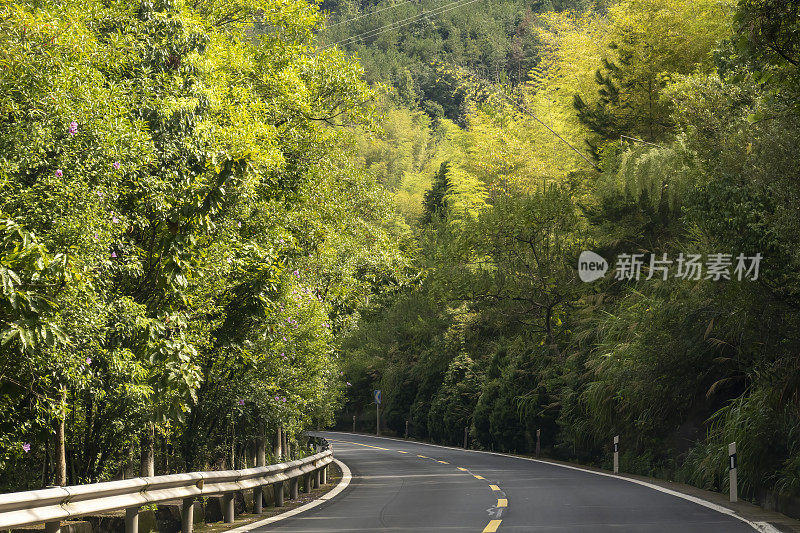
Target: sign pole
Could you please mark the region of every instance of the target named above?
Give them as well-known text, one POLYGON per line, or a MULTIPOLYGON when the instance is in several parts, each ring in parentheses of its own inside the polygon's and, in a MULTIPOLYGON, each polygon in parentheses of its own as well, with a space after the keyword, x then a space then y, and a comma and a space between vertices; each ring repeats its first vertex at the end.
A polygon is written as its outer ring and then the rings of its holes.
POLYGON ((375 390, 373 394, 374 399, 376 406, 376 436, 380 436, 380 424, 379 411, 381 400, 381 390, 375 390))
POLYGON ((614 445, 613 466, 613 470, 615 474, 619 474, 619 435, 614 437, 614 445))

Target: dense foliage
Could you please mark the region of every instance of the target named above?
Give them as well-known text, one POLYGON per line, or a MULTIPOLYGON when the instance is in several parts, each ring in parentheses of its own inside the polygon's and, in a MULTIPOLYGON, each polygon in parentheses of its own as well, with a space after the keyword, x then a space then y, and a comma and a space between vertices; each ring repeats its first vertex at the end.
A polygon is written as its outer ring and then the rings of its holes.
MULTIPOLYGON (((368 169, 395 192, 396 201, 418 237, 414 260, 420 275, 410 287, 374 300, 342 342, 347 378, 355 385, 340 422, 346 428, 355 413, 362 429, 375 429, 370 390, 383 389, 383 423, 401 435, 408 419, 412 436, 460 445, 468 428, 472 446, 530 453, 540 428, 545 454, 609 466, 613 435, 620 435, 624 471, 670 476, 712 489, 725 489, 727 443, 738 443, 740 488, 753 498, 764 490, 800 493, 800 351, 798 295, 798 146, 800 135, 797 2, 676 0, 633 0, 529 9, 531 4, 484 1, 436 17, 373 36, 362 32, 402 18, 384 6, 337 5, 324 36, 357 52, 371 77, 395 86, 383 133, 362 140, 359 150, 368 169), (729 280, 705 271, 696 279, 675 276, 690 254, 730 254, 729 280), (584 283, 578 279, 578 256, 589 249, 609 260, 610 272, 598 282, 584 283), (640 278, 616 276, 615 259, 621 254, 645 254, 640 278), (761 258, 759 273, 736 270, 738 255, 761 258), (508 52, 524 32, 526 60, 516 65, 508 52), (426 71, 447 86, 445 99, 427 84, 426 71), (674 261, 666 276, 649 257, 664 258, 674 261)), ((427 7, 406 6, 413 14, 427 7)))
POLYGON ((382 188, 354 164, 349 138, 359 128, 370 127, 376 93, 363 81, 361 69, 336 50, 317 51, 312 32, 321 19, 317 7, 303 1, 113 2, 91 1, 5 3, 0 9, 0 274, 0 409, 0 489, 19 489, 208 467, 252 463, 255 441, 273 437, 279 425, 293 438, 303 428, 330 422, 345 386, 333 341, 370 294, 393 290, 404 280, 406 232, 390 208, 382 188))

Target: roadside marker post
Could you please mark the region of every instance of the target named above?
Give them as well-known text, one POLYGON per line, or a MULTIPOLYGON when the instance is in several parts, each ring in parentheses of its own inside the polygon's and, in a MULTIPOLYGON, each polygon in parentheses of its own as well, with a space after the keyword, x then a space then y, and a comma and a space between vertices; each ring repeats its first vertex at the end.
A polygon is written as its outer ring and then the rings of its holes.
POLYGON ((356 417, 357 416, 353 415, 353 428, 352 432, 355 433, 356 431, 356 417))
POLYGON ((733 442, 728 445, 729 461, 729 475, 730 497, 730 502, 738 502, 737 477, 737 466, 736 447, 736 443, 733 442))
POLYGON ((613 472, 618 475, 619 471, 619 435, 614 437, 614 443, 613 466, 613 472))
POLYGON ((540 438, 541 430, 537 428, 536 433, 536 447, 535 449, 536 457, 539 457, 540 453, 540 438))
POLYGON ((407 419, 405 422, 405 440, 409 439, 408 438, 409 421, 407 419))
POLYGON ((468 449, 468 427, 465 427, 464 432, 464 448, 467 449, 468 449))

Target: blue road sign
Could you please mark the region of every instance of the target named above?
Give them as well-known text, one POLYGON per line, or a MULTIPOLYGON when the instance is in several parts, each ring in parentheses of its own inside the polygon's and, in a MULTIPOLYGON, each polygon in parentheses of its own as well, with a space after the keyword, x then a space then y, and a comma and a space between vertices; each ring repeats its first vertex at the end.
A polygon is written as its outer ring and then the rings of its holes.
POLYGON ((376 404, 380 404, 381 402, 381 390, 375 390, 374 393, 374 399, 376 404))

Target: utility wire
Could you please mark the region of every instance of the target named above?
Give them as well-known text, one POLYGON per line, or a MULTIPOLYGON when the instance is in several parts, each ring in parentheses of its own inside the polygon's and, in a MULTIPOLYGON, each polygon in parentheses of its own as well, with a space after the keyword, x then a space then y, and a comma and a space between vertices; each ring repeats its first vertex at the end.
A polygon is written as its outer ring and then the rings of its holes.
POLYGON ((576 153, 596 170, 601 171, 602 169, 595 163, 563 137, 555 131, 538 117, 536 114, 529 110, 520 103, 505 95, 511 103, 517 107, 522 112, 532 117, 576 153))
POLYGON ((406 26, 425 18, 430 15, 438 15, 448 11, 474 3, 480 0, 455 0, 437 8, 421 13, 421 14, 410 17, 376 28, 372 30, 343 39, 325 46, 322 48, 328 48, 339 44, 348 43, 359 39, 363 37, 373 37, 394 29, 406 26))
POLYGON ((374 11, 369 12, 353 18, 344 20, 330 25, 326 25, 326 29, 327 29, 350 23, 384 11, 395 8, 408 3, 418 1, 416 0, 404 0, 400 2, 374 11))

